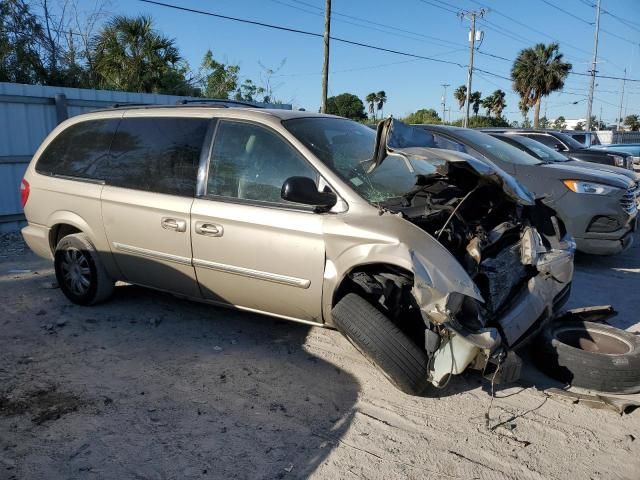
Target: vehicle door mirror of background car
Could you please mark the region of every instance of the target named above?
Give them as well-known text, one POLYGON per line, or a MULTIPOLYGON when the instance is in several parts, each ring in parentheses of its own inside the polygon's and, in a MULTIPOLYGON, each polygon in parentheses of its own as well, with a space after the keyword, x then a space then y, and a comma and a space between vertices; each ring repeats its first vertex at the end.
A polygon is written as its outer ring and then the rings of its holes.
POLYGON ((331 192, 320 192, 317 188, 316 183, 313 179, 306 177, 295 176, 287 179, 284 183, 281 190, 281 195, 282 199, 292 202, 313 206, 320 211, 326 211, 332 208, 337 202, 337 197, 335 193, 331 192))
POLYGON ((560 152, 565 151, 565 147, 560 143, 556 143, 554 146, 555 150, 560 152))

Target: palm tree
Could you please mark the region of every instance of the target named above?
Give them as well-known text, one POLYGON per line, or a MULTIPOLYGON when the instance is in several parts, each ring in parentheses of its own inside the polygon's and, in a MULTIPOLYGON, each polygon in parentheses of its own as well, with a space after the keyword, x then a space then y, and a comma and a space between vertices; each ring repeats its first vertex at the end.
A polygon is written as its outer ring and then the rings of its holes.
POLYGON ((636 131, 640 130, 640 119, 638 115, 634 114, 625 117, 624 121, 624 125, 628 127, 631 131, 636 131))
POLYGON ((491 113, 494 109, 495 102, 496 100, 494 95, 493 94, 488 96, 481 100, 480 105, 484 108, 486 109, 487 116, 490 117, 491 113))
POLYGON ((540 43, 531 48, 522 50, 514 62, 511 72, 514 90, 519 94, 524 104, 528 107, 534 106, 534 128, 538 128, 539 123, 540 105, 541 99, 553 92, 563 88, 564 82, 572 67, 571 63, 563 62, 563 56, 559 51, 559 45, 555 43, 546 44, 540 43))
POLYGON ((458 101, 459 107, 460 110, 464 107, 466 100, 466 90, 467 90, 465 85, 461 85, 455 90, 453 94, 454 98, 458 101))
POLYGON ((175 81, 176 74, 179 73, 178 64, 181 58, 173 40, 158 33, 154 30, 151 17, 145 16, 133 17, 117 16, 108 22, 101 32, 93 40, 95 55, 95 69, 101 86, 114 89, 149 93, 161 91, 167 82, 175 81))
POLYGON ((477 91, 471 93, 469 100, 470 104, 475 116, 477 117, 480 107, 482 99, 481 98, 481 92, 477 91))
POLYGON ((500 118, 504 109, 507 107, 505 99, 506 95, 505 92, 499 89, 492 94, 493 100, 494 98, 492 110, 495 114, 497 118, 500 118))
POLYGON ((365 97, 366 102, 368 106, 368 110, 374 120, 375 120, 375 105, 377 98, 376 93, 372 92, 365 97))
POLYGON ((386 104, 387 99, 385 91, 378 91, 376 95, 377 106, 377 110, 382 112, 380 117, 381 119, 384 115, 383 109, 385 102, 386 104))

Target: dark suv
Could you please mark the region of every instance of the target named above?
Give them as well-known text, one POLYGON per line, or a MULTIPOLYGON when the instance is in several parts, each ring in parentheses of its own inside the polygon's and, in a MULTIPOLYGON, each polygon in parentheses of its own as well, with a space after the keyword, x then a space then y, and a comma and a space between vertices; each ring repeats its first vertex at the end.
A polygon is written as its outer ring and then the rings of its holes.
POLYGON ((574 159, 589 162, 616 166, 628 169, 633 169, 633 159, 631 155, 618 151, 611 151, 604 149, 590 149, 586 147, 567 134, 556 130, 532 129, 506 129, 490 128, 481 130, 487 133, 507 133, 529 137, 574 159))

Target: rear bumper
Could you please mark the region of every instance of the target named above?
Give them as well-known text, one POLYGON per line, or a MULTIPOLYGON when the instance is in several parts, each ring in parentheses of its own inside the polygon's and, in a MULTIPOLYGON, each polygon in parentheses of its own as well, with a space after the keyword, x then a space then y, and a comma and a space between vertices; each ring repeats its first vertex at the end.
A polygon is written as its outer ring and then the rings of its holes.
POLYGON ((21 230, 21 232, 25 242, 34 253, 44 258, 53 259, 49 241, 49 237, 50 229, 46 226, 30 223, 21 230))

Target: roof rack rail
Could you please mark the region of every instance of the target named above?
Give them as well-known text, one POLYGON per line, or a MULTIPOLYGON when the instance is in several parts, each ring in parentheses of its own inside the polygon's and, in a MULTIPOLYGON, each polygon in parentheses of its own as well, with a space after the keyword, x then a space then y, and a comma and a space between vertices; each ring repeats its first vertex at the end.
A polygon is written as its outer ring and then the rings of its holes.
POLYGON ((111 106, 111 108, 120 108, 139 107, 150 106, 154 104, 144 103, 116 103, 111 106))
POLYGON ((203 98, 201 99, 182 99, 177 101, 176 105, 203 104, 209 104, 220 105, 228 108, 230 104, 231 105, 244 106, 254 108, 263 108, 263 107, 247 102, 235 100, 221 99, 213 99, 203 98))

